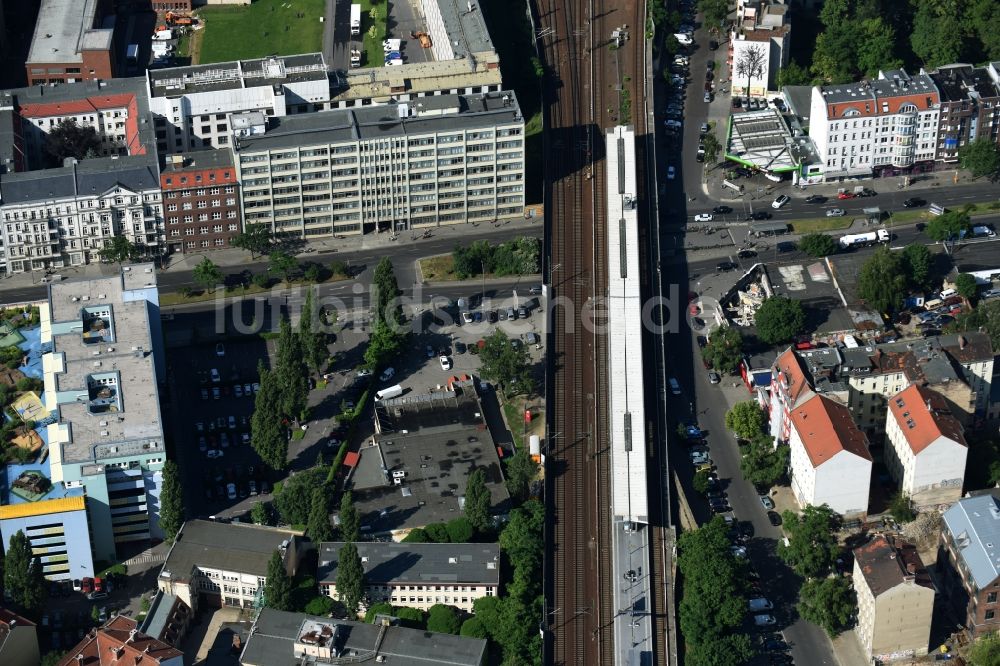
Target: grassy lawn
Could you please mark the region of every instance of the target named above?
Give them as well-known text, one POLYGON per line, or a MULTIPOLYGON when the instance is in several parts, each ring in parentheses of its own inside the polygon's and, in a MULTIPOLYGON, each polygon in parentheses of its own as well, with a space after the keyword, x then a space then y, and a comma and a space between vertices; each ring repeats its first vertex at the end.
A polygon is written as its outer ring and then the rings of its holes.
POLYGON ((419 267, 422 280, 426 282, 436 282, 458 280, 454 272, 454 263, 452 254, 443 254, 419 260, 419 267))
POLYGON ((507 424, 510 429, 517 450, 526 450, 528 437, 533 434, 544 439, 545 412, 540 410, 537 398, 529 401, 525 395, 509 397, 502 407, 507 424), (532 420, 530 424, 524 424, 524 412, 527 405, 532 410, 532 420))
POLYGON ((789 223, 793 233, 798 234, 829 231, 848 228, 852 225, 854 217, 846 216, 841 217, 818 218, 803 220, 796 220, 789 223))
POLYGON ((202 64, 263 57, 270 55, 287 55, 320 51, 322 46, 323 24, 319 19, 325 12, 325 0, 255 0, 250 6, 210 6, 200 9, 197 14, 204 24, 203 34, 198 62, 202 64))
POLYGON ((246 296, 265 292, 269 292, 273 289, 286 289, 296 285, 317 284, 331 283, 349 279, 348 275, 334 274, 329 279, 314 283, 302 281, 294 281, 290 283, 280 282, 268 287, 260 287, 251 283, 247 288, 237 287, 224 289, 224 295, 219 288, 214 291, 198 290, 192 290, 188 295, 178 292, 160 293, 160 306, 169 306, 210 301, 218 297, 228 298, 246 296))
MULTIPOLYGON (((374 3, 370 0, 360 0, 357 4, 361 4, 361 32, 363 39, 362 67, 384 67, 384 51, 382 43, 386 36, 386 2, 374 3), (373 6, 377 8, 377 18, 373 19, 371 13, 373 6)), ((398 34, 394 37, 403 37, 398 34)))

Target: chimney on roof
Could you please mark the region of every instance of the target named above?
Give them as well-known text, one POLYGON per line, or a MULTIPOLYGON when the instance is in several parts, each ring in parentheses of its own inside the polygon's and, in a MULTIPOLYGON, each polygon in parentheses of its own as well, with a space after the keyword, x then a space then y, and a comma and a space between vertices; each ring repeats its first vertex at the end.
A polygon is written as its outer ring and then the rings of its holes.
POLYGON ((128 639, 125 641, 126 643, 133 642, 135 637, 138 632, 137 628, 132 628, 129 633, 128 639))

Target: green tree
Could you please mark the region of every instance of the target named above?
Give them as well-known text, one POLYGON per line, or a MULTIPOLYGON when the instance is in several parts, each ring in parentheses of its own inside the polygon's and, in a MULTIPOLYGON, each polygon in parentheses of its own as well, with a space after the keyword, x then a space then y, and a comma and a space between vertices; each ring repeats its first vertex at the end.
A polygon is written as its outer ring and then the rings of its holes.
POLYGON ((702 144, 704 148, 705 163, 711 165, 716 163, 721 146, 714 133, 708 132, 702 139, 702 144))
POLYGON ((284 251, 278 250, 270 254, 268 268, 268 272, 279 274, 284 282, 288 282, 292 274, 298 270, 299 266, 298 260, 293 256, 284 251))
POLYGON ((339 598, 349 612, 349 617, 356 617, 359 604, 363 596, 364 588, 364 572, 360 556, 354 543, 350 541, 340 548, 338 557, 336 581, 336 587, 339 598))
POLYGON ((265 224, 249 224, 243 232, 238 234, 231 239, 230 244, 233 246, 250 252, 252 261, 258 255, 266 254, 271 247, 274 238, 270 229, 265 224))
POLYGON ((909 497, 903 491, 899 491, 892 496, 889 508, 889 512, 896 521, 900 523, 904 523, 909 522, 915 519, 916 515, 912 507, 912 503, 909 497))
POLYGON ((740 438, 750 440, 762 433, 765 423, 764 413, 755 401, 745 401, 736 404, 725 414, 725 426, 740 438))
POLYGON ((700 528, 683 533, 678 540, 678 566, 685 580, 682 597, 680 601, 678 615, 681 631, 696 650, 703 644, 712 642, 741 624, 744 618, 746 601, 743 595, 742 567, 731 552, 726 525, 721 517, 717 516, 700 528))
POLYGON ((364 353, 364 359, 367 366, 374 370, 384 367, 387 362, 398 354, 403 342, 403 337, 398 333, 387 323, 380 319, 376 319, 373 324, 367 347, 364 353))
POLYGON ((44 654, 41 659, 40 666, 58 666, 59 662, 62 660, 66 653, 62 651, 51 651, 44 654))
POLYGON ((445 523, 432 523, 425 526, 424 529, 431 542, 436 543, 450 543, 450 538, 445 523))
POLYGON ((498 329, 485 339, 485 345, 479 352, 481 365, 480 372, 483 377, 496 382, 507 392, 515 393, 528 392, 533 388, 533 380, 527 352, 524 345, 512 346, 510 340, 502 330, 498 329))
POLYGON ((692 480, 692 486, 695 491, 701 494, 707 493, 709 489, 709 479, 712 473, 710 470, 698 470, 695 474, 692 480))
POLYGON ((1000 666, 1000 633, 993 632, 985 634, 974 641, 968 649, 966 654, 966 658, 970 666, 1000 666))
POLYGON ((449 541, 453 543, 466 543, 471 541, 475 537, 475 532, 467 518, 463 517, 452 518, 446 525, 446 531, 449 541))
POLYGON ((974 276, 967 273, 961 273, 956 278, 954 282, 956 291, 963 297, 971 301, 978 295, 978 285, 974 276))
POLYGON ((768 487, 778 482, 786 472, 789 462, 790 450, 788 446, 783 444, 774 447, 769 435, 759 433, 745 448, 745 452, 740 461, 740 469, 745 479, 755 485, 768 487))
POLYGON ((347 541, 355 542, 360 540, 360 515, 353 501, 352 493, 349 490, 344 492, 341 497, 339 517, 339 527, 342 540, 347 541))
POLYGON ((430 543, 431 541, 426 532, 423 528, 412 528, 402 540, 402 542, 409 543, 430 543))
POLYGON ((393 606, 387 602, 378 602, 369 606, 366 611, 364 621, 370 624, 374 622, 377 615, 384 615, 393 616, 394 612, 393 606))
POLYGON ((198 265, 193 269, 192 276, 195 282, 207 290, 214 291, 215 286, 222 282, 223 278, 221 270, 208 257, 204 257, 198 265))
POLYGON ((707 344, 702 350, 703 359, 708 362, 709 366, 723 373, 733 373, 743 358, 743 337, 739 330, 729 326, 716 329, 710 333, 707 344))
POLYGON ((32 614, 40 612, 47 596, 48 584, 44 577, 41 562, 33 553, 30 542, 22 530, 18 530, 10 538, 3 562, 4 589, 13 603, 32 614))
POLYGON ((329 596, 323 595, 318 595, 308 602, 304 608, 304 612, 309 615, 321 617, 326 617, 331 616, 335 609, 335 603, 329 596))
POLYGON ((712 30, 718 30, 728 17, 730 3, 726 0, 700 0, 697 4, 699 11, 703 12, 705 25, 712 30))
POLYGON ((314 289, 310 287, 307 291, 301 314, 298 334, 300 339, 304 363, 313 371, 318 374, 322 373, 325 369, 330 357, 326 335, 322 329, 322 323, 319 318, 319 314, 315 309, 314 300, 314 289))
POLYGON ((480 534, 487 533, 492 526, 491 507, 491 494, 485 483, 485 473, 482 468, 478 468, 469 475, 466 488, 464 507, 465 514, 473 528, 480 534))
POLYGON ((120 235, 114 237, 107 241, 99 253, 102 261, 121 264, 125 261, 131 259, 136 254, 136 246, 125 237, 120 235))
POLYGON ((464 637, 482 639, 489 638, 489 633, 481 620, 478 617, 474 616, 467 619, 461 624, 460 635, 464 637))
POLYGON ((332 541, 334 537, 333 530, 330 522, 329 509, 327 501, 327 490, 323 487, 315 487, 312 492, 312 497, 307 526, 307 532, 312 542, 317 544, 326 541, 332 541))
POLYGON ((821 506, 810 505, 805 507, 800 516, 788 510, 783 513, 783 522, 788 542, 787 547, 783 541, 778 541, 778 556, 804 578, 819 578, 829 574, 834 564, 839 550, 835 532, 839 520, 837 514, 825 504, 821 506))
POLYGON ((256 501, 251 508, 250 519, 254 524, 263 525, 271 525, 271 512, 268 503, 261 501, 256 501))
POLYGON ((274 499, 275 507, 280 515, 283 522, 295 525, 307 525, 312 507, 312 497, 313 489, 323 484, 325 469, 313 467, 289 476, 282 485, 280 492, 276 492, 274 499))
POLYGON ((906 291, 906 276, 899 256, 891 251, 888 247, 882 246, 861 266, 858 282, 858 292, 862 299, 871 307, 879 312, 891 312, 901 307, 906 291))
POLYGON ((914 53, 922 62, 925 68, 931 70, 941 65, 962 61, 965 32, 962 27, 960 17, 951 3, 940 2, 917 2, 910 38, 910 43, 914 53))
POLYGON ((755 315, 755 326, 759 339, 768 344, 774 344, 788 341, 803 331, 805 326, 805 314, 802 307, 801 302, 780 296, 773 296, 764 300, 755 315))
POLYGON ((183 490, 177 464, 171 460, 167 460, 164 464, 162 472, 162 483, 160 497, 160 504, 159 525, 163 532, 165 542, 172 542, 179 531, 184 521, 183 490))
POLYGON ((427 631, 455 635, 459 634, 462 626, 462 622, 456 608, 452 606, 441 604, 435 604, 428 610, 427 623, 427 631))
POLYGON ((528 501, 511 512, 510 518, 500 535, 499 542, 501 547, 516 568, 524 568, 528 570, 537 570, 541 567, 544 543, 544 506, 538 501, 528 501))
POLYGON ((866 77, 875 78, 881 70, 890 70, 900 68, 903 64, 901 60, 895 56, 896 42, 896 37, 894 28, 880 17, 875 17, 862 20, 857 38, 856 64, 860 74, 866 77))
POLYGON ((980 302, 972 312, 964 315, 959 315, 954 327, 956 331, 974 331, 981 330, 989 335, 994 349, 1000 348, 1000 300, 992 299, 980 302))
POLYGON ((805 619, 823 628, 831 638, 850 627, 851 618, 857 610, 856 595, 847 579, 840 577, 826 577, 808 580, 800 588, 798 607, 799 614, 805 619))
POLYGON ((941 241, 957 239, 961 236, 962 232, 968 232, 971 228, 971 218, 966 210, 951 210, 930 220, 925 229, 926 235, 936 241, 941 241))
POLYGON ((293 610, 292 603, 293 582, 287 572, 280 551, 275 550, 268 563, 267 576, 263 594, 266 606, 277 610, 289 611, 293 610))
POLYGON ((392 262, 388 257, 383 257, 376 266, 373 273, 372 287, 375 293, 373 301, 376 305, 375 314, 375 320, 385 322, 395 329, 402 321, 402 309, 398 299, 402 292, 398 286, 392 262))
POLYGON ((779 89, 788 86, 792 86, 807 85, 811 83, 811 77, 807 68, 803 67, 793 60, 790 60, 788 64, 780 69, 778 73, 777 82, 779 89))
POLYGON ((995 141, 987 137, 982 137, 960 147, 958 153, 960 164, 965 169, 975 178, 987 177, 993 179, 1000 173, 1000 151, 995 141))
POLYGON ((810 233, 802 236, 799 241, 799 249, 814 257, 825 257, 836 253, 838 249, 838 243, 834 238, 826 234, 820 233, 810 233))
POLYGON ((280 420, 280 388, 273 373, 265 368, 260 361, 258 367, 260 390, 255 397, 255 406, 251 419, 251 445, 266 465, 275 470, 281 470, 287 468, 288 435, 280 420))
POLYGON ((538 466, 525 449, 520 449, 507 463, 506 469, 508 493, 518 501, 525 501, 529 494, 531 482, 538 473, 538 466))
POLYGON ((101 148, 102 140, 95 128, 89 125, 81 126, 73 119, 66 119, 61 121, 46 134, 44 150, 50 167, 63 167, 64 159, 70 157, 80 160, 97 156, 101 148))
POLYGON ((280 324, 275 365, 271 375, 278 388, 277 396, 280 413, 291 419, 302 419, 306 410, 308 397, 308 369, 305 363, 302 342, 299 336, 292 328, 288 318, 282 318, 280 324))
POLYGON ((695 643, 692 649, 686 653, 685 664, 692 666, 737 666, 748 663, 755 655, 755 651, 752 646, 748 634, 734 633, 719 637, 709 641, 695 643))
POLYGON ((417 608, 402 606, 404 607, 394 607, 393 612, 394 616, 398 618, 403 626, 415 629, 424 629, 426 624, 425 612, 417 608))
POLYGON ((923 289, 928 287, 931 280, 934 258, 927 246, 920 244, 909 244, 902 250, 901 264, 910 286, 923 289))

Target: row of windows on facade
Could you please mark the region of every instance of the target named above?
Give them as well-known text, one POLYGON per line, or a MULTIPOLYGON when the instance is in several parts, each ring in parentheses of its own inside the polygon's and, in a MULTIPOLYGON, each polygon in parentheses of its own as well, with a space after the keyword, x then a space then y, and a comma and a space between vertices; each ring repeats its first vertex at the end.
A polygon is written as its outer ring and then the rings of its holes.
MULTIPOLYGON (((207 188, 202 188, 194 190, 187 189, 183 190, 177 190, 164 192, 163 198, 167 200, 179 198, 189 198, 193 196, 199 197, 210 196, 216 196, 223 192, 226 194, 231 194, 235 193, 235 185, 229 185, 224 188, 216 187, 207 188)), ((170 178, 167 178, 165 183, 169 185, 170 178)))
MULTIPOLYGON (((144 194, 141 199, 137 196, 124 197, 120 196, 109 199, 99 199, 92 198, 78 201, 73 205, 49 207, 42 209, 15 210, 4 212, 4 220, 31 219, 36 219, 36 216, 47 216, 70 215, 78 212, 82 208, 99 208, 104 209, 111 208, 113 204, 117 206, 128 205, 139 205, 141 201, 146 203, 159 202, 160 198, 159 192, 144 194)), ((158 212, 158 207, 154 206, 146 209, 158 212)))
MULTIPOLYGON (((195 216, 191 215, 175 216, 168 217, 168 225, 174 225, 181 223, 191 223, 195 222, 195 216)), ((197 222, 205 222, 209 220, 209 213, 202 213, 197 216, 197 222)), ((236 210, 229 210, 225 217, 228 219, 237 219, 238 217, 236 210)), ((211 214, 211 220, 221 220, 223 217, 221 211, 216 211, 211 214)))
MULTIPOLYGON (((180 205, 182 210, 191 210, 194 208, 201 209, 205 209, 209 207, 218 207, 223 206, 222 199, 214 199, 210 201, 201 200, 196 202, 184 202, 180 205)), ((233 196, 225 199, 225 206, 232 206, 236 204, 236 200, 233 196)), ((167 205, 167 212, 174 212, 178 210, 178 204, 171 203, 167 205)))
MULTIPOLYGON (((223 225, 216 225, 211 228, 211 232, 208 227, 201 227, 196 230, 194 227, 189 227, 184 229, 184 236, 193 236, 197 234, 204 235, 211 233, 223 233, 223 225)), ((179 229, 173 229, 170 233, 170 238, 176 238, 181 235, 179 229)), ((228 231, 233 232, 238 232, 238 225, 230 224, 228 227, 228 231)))

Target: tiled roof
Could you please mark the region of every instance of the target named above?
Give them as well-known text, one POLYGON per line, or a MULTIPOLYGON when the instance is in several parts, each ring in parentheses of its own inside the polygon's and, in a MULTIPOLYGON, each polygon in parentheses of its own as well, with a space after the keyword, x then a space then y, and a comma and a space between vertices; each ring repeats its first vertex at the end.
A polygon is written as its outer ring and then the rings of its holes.
POLYGON ((102 627, 95 629, 73 648, 59 661, 57 666, 147 666, 157 666, 160 662, 184 656, 182 652, 164 643, 138 631, 136 621, 120 615, 111 619, 102 627))
POLYGON ((29 103, 22 105, 19 111, 23 118, 75 115, 93 112, 104 109, 114 109, 126 107, 131 103, 136 95, 128 93, 100 96, 90 96, 61 102, 29 103))
POLYGON ((889 410, 914 453, 918 454, 942 435, 962 445, 967 446, 961 425, 951 413, 948 404, 939 393, 923 386, 911 385, 891 398, 889 402, 889 410))
POLYGON ((792 424, 799 436, 814 468, 818 467, 832 458, 842 451, 847 451, 872 462, 865 435, 855 424, 847 408, 822 395, 816 395, 791 411, 792 424))
POLYGON ((907 581, 907 577, 912 576, 914 584, 933 589, 932 583, 924 565, 914 545, 901 541, 895 541, 891 537, 877 536, 868 543, 853 550, 854 557, 865 580, 874 597, 878 597, 883 593, 907 581))
POLYGON ((790 400, 790 406, 794 407, 800 399, 809 397, 805 393, 811 393, 812 390, 800 361, 793 348, 789 349, 779 356, 775 363, 776 370, 775 375, 780 375, 788 386, 788 392, 790 400))

